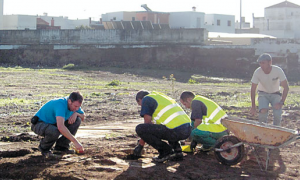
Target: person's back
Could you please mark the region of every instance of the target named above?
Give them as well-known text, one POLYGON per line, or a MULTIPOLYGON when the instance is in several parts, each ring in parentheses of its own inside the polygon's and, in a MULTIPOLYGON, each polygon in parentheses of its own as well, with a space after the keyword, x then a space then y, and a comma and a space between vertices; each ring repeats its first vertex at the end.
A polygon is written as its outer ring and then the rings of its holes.
POLYGON ((193 129, 191 135, 192 141, 191 145, 191 149, 194 149, 196 147, 197 143, 201 143, 203 145, 201 149, 203 151, 207 151, 211 149, 219 138, 225 135, 228 135, 227 129, 221 123, 221 119, 227 116, 220 106, 213 101, 203 96, 196 95, 190 91, 186 91, 181 94, 180 99, 181 103, 187 108, 192 110, 191 118, 192 122, 192 127, 193 129))
POLYGON ((147 143, 157 150, 159 151, 159 156, 152 159, 158 162, 163 162, 169 159, 182 159, 183 156, 179 140, 183 140, 189 137, 191 131, 190 124, 190 119, 180 106, 171 98, 161 93, 157 92, 138 91, 136 98, 137 103, 141 106, 141 115, 144 119, 144 124, 139 124, 136 128, 136 132, 141 138, 138 145, 134 151, 134 155, 139 156, 140 155, 145 143, 147 143), (169 141, 166 143, 164 140, 169 141))

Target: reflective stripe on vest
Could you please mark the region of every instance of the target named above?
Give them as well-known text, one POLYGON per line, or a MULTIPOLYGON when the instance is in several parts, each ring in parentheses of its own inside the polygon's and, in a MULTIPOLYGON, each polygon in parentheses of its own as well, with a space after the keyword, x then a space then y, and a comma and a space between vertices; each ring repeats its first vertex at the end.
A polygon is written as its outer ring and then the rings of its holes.
POLYGON ((154 98, 157 102, 157 107, 154 112, 152 116, 152 119, 153 123, 157 124, 161 124, 171 129, 175 128, 179 126, 187 123, 191 123, 191 121, 187 114, 184 111, 176 101, 169 97, 161 93, 155 92, 155 91, 148 95, 147 96, 154 98))
MULTIPOLYGON (((222 111, 222 108, 221 107, 217 107, 211 114, 210 116, 205 118, 204 120, 203 118, 203 123, 204 123, 207 124, 205 123, 210 124, 208 122, 210 121, 208 120, 213 120, 216 115, 221 111, 222 111)), ((221 123, 221 119, 227 116, 226 114, 214 122, 214 124, 220 124, 221 123)))
POLYGON ((179 106, 176 102, 175 104, 171 104, 167 106, 160 111, 158 111, 160 112, 156 114, 158 115, 153 118, 153 119, 155 122, 166 112, 174 107, 179 106))
POLYGON ((166 125, 167 124, 175 118, 180 115, 182 115, 187 114, 185 112, 181 111, 177 112, 174 113, 170 116, 164 121, 160 124, 166 125))
POLYGON ((222 119, 228 116, 227 115, 219 105, 218 105, 213 101, 205 97, 201 96, 195 96, 194 100, 192 101, 196 100, 200 101, 206 105, 207 107, 207 116, 203 116, 202 122, 197 128, 197 129, 206 131, 215 132, 221 132, 227 129, 221 123, 221 119, 222 119), (206 125, 208 125, 213 125, 210 127, 206 125), (214 111, 211 112, 211 109, 212 110, 214 111), (210 112, 210 115, 209 113, 210 112))

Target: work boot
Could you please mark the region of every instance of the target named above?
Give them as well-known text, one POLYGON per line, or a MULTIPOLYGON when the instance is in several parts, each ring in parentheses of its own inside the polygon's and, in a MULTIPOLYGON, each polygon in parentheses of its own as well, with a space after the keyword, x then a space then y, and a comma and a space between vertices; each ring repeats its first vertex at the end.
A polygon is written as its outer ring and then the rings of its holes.
POLYGON ((175 161, 179 161, 183 160, 183 153, 181 152, 175 152, 170 155, 170 160, 175 161))
POLYGON ((160 155, 157 157, 153 157, 153 159, 152 157, 153 161, 161 163, 170 159, 171 158, 170 154, 165 154, 167 155, 160 155))

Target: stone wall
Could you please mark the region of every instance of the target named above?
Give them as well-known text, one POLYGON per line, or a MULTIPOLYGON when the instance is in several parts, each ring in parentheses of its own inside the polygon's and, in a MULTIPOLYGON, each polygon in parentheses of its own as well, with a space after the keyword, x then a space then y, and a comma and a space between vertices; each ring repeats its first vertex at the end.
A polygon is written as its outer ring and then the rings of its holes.
POLYGON ((0 44, 18 45, 37 44, 35 45, 44 44, 68 44, 72 45, 89 44, 101 44, 99 45, 108 44, 147 44, 152 43, 157 44, 164 43, 197 44, 204 44, 204 42, 207 38, 207 31, 204 29, 164 29, 158 30, 153 30, 6 30, 0 31, 0 44))
POLYGON ((200 73, 210 71, 210 72, 214 71, 222 75, 228 75, 238 73, 242 73, 241 77, 248 77, 258 65, 253 63, 257 57, 254 49, 235 47, 237 48, 228 48, 224 47, 218 48, 211 48, 211 46, 200 46, 168 44, 166 45, 113 45, 108 46, 92 45, 77 46, 73 49, 68 46, 65 48, 61 45, 56 47, 52 45, 28 45, 24 48, 0 50, 0 64, 9 66, 18 65, 22 66, 57 67, 62 67, 67 64, 72 63, 78 66, 100 67, 107 66, 133 68, 149 68, 170 69, 174 69, 198 72, 200 73))

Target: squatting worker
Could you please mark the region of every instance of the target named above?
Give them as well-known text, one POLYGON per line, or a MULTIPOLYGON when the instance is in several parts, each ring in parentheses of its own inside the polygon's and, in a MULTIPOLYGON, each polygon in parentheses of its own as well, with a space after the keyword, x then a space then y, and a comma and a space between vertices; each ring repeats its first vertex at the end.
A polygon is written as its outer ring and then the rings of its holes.
POLYGON ((286 99, 289 89, 288 81, 283 70, 279 67, 272 64, 272 58, 269 54, 265 53, 260 55, 257 61, 259 63, 260 67, 256 69, 251 80, 252 84, 251 89, 251 100, 252 106, 250 112, 252 115, 256 115, 256 110, 255 99, 256 89, 258 89, 258 105, 259 113, 258 118, 260 122, 267 123, 268 115, 269 104, 271 104, 273 111, 273 118, 274 116, 273 124, 280 126, 282 118, 282 107, 286 99), (283 90, 282 95, 280 91, 280 86, 282 86, 283 90))
POLYGON ((67 97, 60 98, 54 99, 49 101, 41 107, 32 119, 32 124, 31 129, 37 134, 43 137, 40 142, 38 148, 41 152, 43 156, 48 157, 52 156, 51 148, 55 143, 54 153, 65 154, 73 154, 75 150, 69 150, 70 141, 74 144, 75 148, 79 151, 84 151, 83 147, 79 141, 74 137, 82 121, 84 121, 85 116, 84 111, 80 108, 83 101, 83 97, 80 92, 73 92, 67 97))
POLYGON ((180 102, 187 108, 192 110, 191 116, 192 124, 192 131, 191 136, 192 140, 190 148, 194 150, 198 142, 202 144, 201 151, 210 151, 212 147, 214 147, 218 139, 225 135, 228 135, 227 129, 221 123, 221 119, 227 117, 226 113, 222 109, 220 106, 213 101, 203 96, 196 95, 192 92, 188 91, 184 91, 180 97, 180 102))
POLYGON ((150 93, 147 91, 142 90, 137 93, 136 98, 137 103, 141 106, 141 111, 140 115, 144 118, 144 123, 137 125, 136 132, 141 138, 137 147, 135 148, 134 153, 137 156, 141 156, 140 155, 145 143, 147 143, 157 150, 159 152, 159 156, 153 158, 154 161, 159 162, 163 162, 167 160, 179 160, 183 159, 183 156, 181 146, 179 142, 181 140, 187 139, 191 132, 191 122, 188 116, 180 106, 175 100, 161 93, 154 91, 150 93), (169 141, 166 143, 164 140, 169 141))

